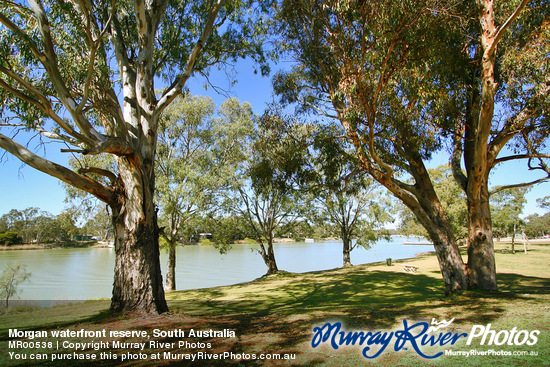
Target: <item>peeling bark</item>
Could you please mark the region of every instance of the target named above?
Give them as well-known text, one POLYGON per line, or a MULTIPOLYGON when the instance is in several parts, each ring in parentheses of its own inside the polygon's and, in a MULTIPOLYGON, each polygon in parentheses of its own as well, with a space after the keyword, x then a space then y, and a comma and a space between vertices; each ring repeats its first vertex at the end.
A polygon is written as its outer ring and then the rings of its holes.
POLYGON ((510 136, 489 142, 494 115, 495 99, 498 87, 495 77, 496 55, 498 42, 511 23, 515 20, 528 1, 522 0, 513 13, 501 27, 495 26, 493 0, 479 0, 479 21, 481 34, 480 38, 482 55, 480 65, 481 71, 481 93, 478 97, 477 86, 471 91, 473 102, 470 107, 464 133, 464 153, 467 178, 466 192, 468 203, 468 271, 470 287, 491 291, 498 290, 489 199, 488 180, 490 172, 500 151, 510 136))
MULTIPOLYGON (((124 158, 119 161, 119 169, 123 183, 124 196, 119 204, 111 207, 113 214, 113 223, 115 230, 115 248, 116 256, 114 282, 111 309, 115 311, 129 310, 150 313, 162 313, 168 311, 164 295, 159 254, 159 232, 155 207, 153 202, 154 178, 137 169, 132 161, 124 158)), ((151 170, 145 168, 146 172, 151 170)))
POLYGON ((155 182, 154 168, 158 120, 164 109, 181 93, 187 80, 197 68, 197 62, 203 55, 205 45, 214 29, 225 22, 214 23, 226 1, 220 0, 207 4, 207 17, 202 23, 200 14, 191 9, 188 16, 199 18, 196 41, 189 44, 190 51, 188 57, 182 56, 183 68, 157 103, 154 86, 155 74, 168 60, 158 60, 157 37, 163 39, 159 26, 168 6, 188 5, 155 1, 149 2, 137 1, 133 4, 137 27, 121 16, 121 5, 114 1, 93 7, 87 2, 54 2, 45 6, 40 0, 29 0, 30 8, 18 3, 20 19, 15 22, 10 16, 12 11, 0 11, 0 22, 13 36, 14 46, 3 47, 2 58, 11 61, 0 66, 0 87, 15 99, 16 114, 31 113, 26 117, 29 121, 35 115, 40 117, 28 126, 50 139, 65 141, 73 146, 65 151, 96 155, 109 153, 117 163, 119 172, 110 172, 99 167, 88 167, 78 172, 39 157, 11 139, 0 133, 0 146, 30 166, 94 196, 112 208, 112 222, 115 229, 116 266, 111 309, 119 311, 143 311, 149 313, 161 313, 168 310, 164 297, 159 259, 158 225, 153 198, 155 182), (69 34, 82 36, 82 40, 71 40, 82 44, 85 48, 63 47, 63 37, 69 34), (73 22, 73 17, 66 17, 59 26, 53 22, 54 17, 62 18, 64 11, 70 12, 82 21, 73 22), (44 130, 41 117, 51 119, 55 126, 51 132, 44 130), (88 173, 98 174, 109 179, 110 184, 87 177, 88 173), (67 64, 74 58, 77 66, 81 63, 88 66, 85 71, 67 64), (114 64, 108 55, 115 54, 118 70, 113 69, 114 64), (20 100, 33 107, 20 106, 23 112, 19 111, 20 100), (122 92, 115 90, 119 83, 116 79, 120 81, 122 92), (35 114, 32 109, 37 109, 41 114, 35 114))

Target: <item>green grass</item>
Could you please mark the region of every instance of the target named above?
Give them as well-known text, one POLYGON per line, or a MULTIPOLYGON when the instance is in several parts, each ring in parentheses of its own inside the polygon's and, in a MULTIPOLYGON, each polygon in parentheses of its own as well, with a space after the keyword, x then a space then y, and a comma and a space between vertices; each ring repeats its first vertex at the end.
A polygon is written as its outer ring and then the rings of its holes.
MULTIPOLYGON (((211 339, 212 351, 228 351, 252 353, 295 353, 297 357, 292 363, 271 363, 266 365, 321 366, 355 366, 372 362, 384 366, 463 366, 550 366, 549 345, 550 307, 550 245, 531 245, 529 253, 503 253, 499 251, 507 245, 496 244, 496 257, 500 292, 495 293, 470 291, 446 298, 435 255, 427 255, 405 261, 395 261, 391 267, 386 266, 385 262, 304 274, 282 273, 264 277, 248 283, 230 286, 167 293, 167 297, 172 314, 149 318, 139 316, 112 314, 108 311, 109 301, 101 301, 0 315, 0 348, 6 350, 8 328, 16 328, 34 330, 60 328, 95 330, 106 329, 114 330, 191 329, 235 330, 238 339, 211 339), (412 322, 425 321, 430 322, 434 317, 437 321, 455 319, 451 327, 454 332, 470 332, 473 326, 491 324, 492 330, 540 330, 539 341, 535 346, 480 346, 478 341, 467 347, 463 339, 453 347, 436 347, 422 349, 428 354, 434 354, 445 349, 464 351, 474 348, 478 350, 535 351, 539 356, 509 357, 494 356, 472 357, 446 356, 433 360, 420 359, 412 350, 394 352, 390 347, 374 361, 366 361, 357 347, 343 347, 337 350, 324 346, 314 349, 310 347, 313 327, 321 325, 328 321, 341 321, 347 330, 384 331, 403 328, 403 318, 412 322), (402 263, 415 264, 421 268, 416 274, 402 272, 402 263)), ((0 365, 13 364, 3 353, 0 357, 0 365)), ((255 360, 239 364, 249 366, 263 365, 255 360)), ((209 365, 231 365, 227 360, 209 365)))

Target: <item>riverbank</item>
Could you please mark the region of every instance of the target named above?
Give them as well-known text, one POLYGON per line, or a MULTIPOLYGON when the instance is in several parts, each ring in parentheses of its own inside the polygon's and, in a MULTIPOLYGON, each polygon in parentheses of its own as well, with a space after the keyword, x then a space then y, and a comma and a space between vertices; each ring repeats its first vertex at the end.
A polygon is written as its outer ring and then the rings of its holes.
POLYGON ((47 249, 51 249, 58 246, 47 245, 45 244, 36 245, 38 244, 26 244, 24 245, 15 245, 3 246, 5 245, 0 246, 0 251, 21 250, 28 250, 47 249))
MULTIPOLYGON (((166 295, 172 313, 155 317, 110 314, 108 301, 89 301, 82 304, 62 306, 32 311, 24 310, 0 316, 1 350, 8 351, 8 329, 37 330, 126 330, 143 331, 152 336, 154 331, 192 330, 231 330, 235 336, 171 337, 167 335, 151 339, 168 344, 155 347, 146 346, 142 351, 148 358, 121 364, 129 366, 168 365, 174 361, 163 357, 184 353, 218 353, 231 352, 241 358, 203 361, 210 366, 349 366, 368 364, 359 347, 341 346, 337 350, 326 344, 312 348, 313 329, 326 323, 340 321, 346 330, 382 331, 403 330, 405 319, 409 322, 455 320, 446 330, 453 333, 470 333, 475 325, 490 326, 492 330, 540 331, 534 345, 480 345, 479 340, 468 346, 463 338, 454 345, 423 347, 421 351, 429 356, 447 350, 462 352, 474 349, 479 353, 475 356, 445 355, 435 359, 424 359, 410 347, 397 351, 390 345, 373 361, 382 366, 404 365, 409 366, 488 366, 547 365, 549 361, 550 331, 550 276, 548 266, 550 259, 550 245, 531 244, 528 254, 501 252, 506 244, 496 244, 496 258, 500 291, 495 293, 471 292, 445 297, 436 257, 432 254, 396 261, 390 267, 383 262, 302 274, 284 273, 263 277, 251 282, 230 286, 173 292, 166 295), (296 358, 289 361, 243 359, 248 356, 262 353, 287 354, 296 358), (418 266, 417 273, 404 272, 403 264, 418 266), (490 355, 491 350, 510 352, 512 356, 490 355), (157 353, 165 359, 152 361, 151 356, 157 353), (174 344, 179 340, 189 343, 184 348, 174 344), (538 355, 518 355, 523 351, 538 355)), ((112 354, 137 353, 128 343, 127 348, 112 348, 104 350, 112 354)), ((107 339, 138 343, 145 340, 132 336, 107 339)), ((3 352, 0 365, 19 365, 3 352)), ((35 361, 34 365, 79 365, 76 360, 58 364, 35 361)), ((70 337, 71 342, 91 342, 87 337, 70 337)), ((99 354, 93 348, 87 347, 82 354, 99 354)), ((178 361, 179 365, 202 365, 192 362, 178 361)), ((103 361, 101 365, 120 365, 103 361)), ((36 340, 56 342, 52 338, 36 340)), ((61 351, 71 353, 70 348, 61 351)))
POLYGON ((96 248, 111 247, 107 242, 97 241, 68 241, 70 242, 56 243, 43 243, 33 244, 35 243, 27 244, 11 245, 7 246, 3 245, 0 246, 0 251, 8 251, 12 250, 16 251, 21 250, 33 250, 52 249, 75 248, 96 248))

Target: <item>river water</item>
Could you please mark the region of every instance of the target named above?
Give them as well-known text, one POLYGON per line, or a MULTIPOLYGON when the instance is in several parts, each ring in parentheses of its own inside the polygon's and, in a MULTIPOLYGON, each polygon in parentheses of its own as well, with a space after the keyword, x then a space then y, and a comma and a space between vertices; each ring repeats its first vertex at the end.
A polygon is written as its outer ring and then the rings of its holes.
MULTIPOLYGON (((20 290, 18 298, 24 300, 44 300, 59 301, 110 298, 112 291, 114 260, 114 249, 110 248, 61 249, 0 251, 0 270, 8 263, 25 265, 31 277, 19 286, 20 290)), ((257 251, 258 245, 235 245, 227 254, 221 254, 212 246, 185 246, 177 248, 176 283, 178 290, 210 287, 240 283, 250 281, 264 275, 267 269, 257 251)), ((305 272, 337 268, 342 265, 342 243, 337 241, 319 241, 312 243, 296 242, 274 244, 274 250, 279 269, 291 272, 305 272)), ((387 260, 387 258, 399 259, 412 257, 419 253, 433 251, 433 245, 402 245, 404 238, 396 237, 389 241, 381 240, 370 249, 357 248, 351 252, 351 260, 354 265, 387 260)), ((167 253, 161 250, 161 264, 165 275, 167 260, 167 253)))

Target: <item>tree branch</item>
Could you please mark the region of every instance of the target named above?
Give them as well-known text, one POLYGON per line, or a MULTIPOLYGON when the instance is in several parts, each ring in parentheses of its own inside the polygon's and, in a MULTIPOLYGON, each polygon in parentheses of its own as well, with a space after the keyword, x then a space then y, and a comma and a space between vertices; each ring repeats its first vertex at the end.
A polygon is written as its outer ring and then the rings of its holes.
POLYGON ((118 177, 113 173, 110 171, 103 169, 95 167, 86 167, 78 169, 78 173, 84 175, 87 173, 94 173, 108 178, 112 184, 116 183, 118 181, 118 177))
POLYGON ((113 190, 105 187, 99 183, 87 177, 81 176, 69 169, 65 167, 45 159, 33 153, 26 148, 4 135, 0 134, 0 147, 4 149, 25 163, 34 168, 79 189, 83 190, 93 195, 102 201, 110 205, 116 203, 117 196, 113 190))
POLYGON ((50 78, 50 80, 60 99, 71 115, 74 121, 84 136, 83 142, 89 145, 93 145, 98 142, 102 142, 107 138, 98 133, 87 119, 80 113, 78 113, 76 103, 70 91, 65 84, 63 77, 59 69, 58 60, 51 34, 50 25, 47 15, 40 0, 28 0, 31 8, 38 22, 39 33, 41 34, 43 46, 45 51, 45 56, 41 60, 50 78))
POLYGON ((43 62, 45 58, 44 54, 38 50, 37 46, 27 34, 8 18, 2 13, 0 13, 0 22, 6 26, 6 27, 14 32, 18 35, 25 40, 26 44, 34 55, 39 61, 43 62))
POLYGON ((502 26, 498 28, 496 35, 495 34, 493 45, 497 44, 504 33, 509 27, 514 20, 519 16, 519 14, 523 9, 529 1, 530 0, 522 0, 515 10, 505 22, 502 26))
POLYGON ((453 136, 453 150, 451 160, 451 168, 453 176, 455 180, 465 194, 467 190, 468 178, 464 173, 461 166, 461 161, 463 154, 464 150, 462 143, 462 138, 464 134, 464 126, 457 123, 456 130, 453 136))
POLYGON ((87 141, 86 137, 76 131, 54 112, 50 101, 39 91, 31 84, 24 80, 22 77, 0 65, 0 72, 14 79, 35 96, 39 98, 42 102, 28 95, 7 83, 2 79, 0 79, 0 85, 16 97, 33 104, 41 110, 46 116, 50 118, 61 128, 68 134, 78 140, 83 141, 87 141))
MULTIPOLYGON (((111 12, 107 21, 104 28, 96 38, 95 41, 92 37, 91 32, 87 29, 91 28, 91 20, 89 15, 85 10, 83 13, 86 19, 87 26, 86 27, 86 32, 90 40, 90 54, 89 58, 88 71, 85 82, 84 87, 84 91, 83 96, 79 104, 76 108, 77 112, 81 113, 88 99, 90 87, 94 71, 95 57, 98 48, 102 40, 105 35, 114 16, 115 6, 115 2, 116 1, 112 0, 111 5, 111 12)), ((85 5, 81 0, 81 4, 85 7, 85 5)))
POLYGON ((547 177, 541 178, 530 182, 518 183, 520 184, 507 185, 499 186, 495 188, 491 191, 489 192, 489 196, 493 195, 499 192, 509 189, 522 187, 526 187, 530 186, 550 180, 550 172, 547 177))
POLYGON ((506 162, 507 161, 523 159, 536 158, 550 158, 550 154, 539 154, 536 153, 532 154, 521 154, 504 157, 495 160, 493 164, 493 167, 500 163, 506 162))
POLYGON ((209 15, 199 39, 196 43, 191 52, 188 59, 183 72, 161 97, 153 114, 160 115, 165 108, 181 93, 181 91, 192 72, 196 62, 200 55, 200 53, 212 32, 215 20, 225 1, 223 0, 217 0, 209 15))

